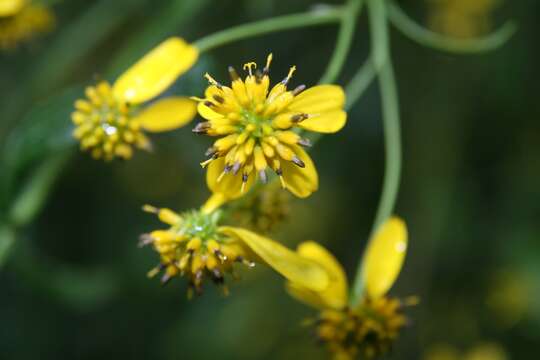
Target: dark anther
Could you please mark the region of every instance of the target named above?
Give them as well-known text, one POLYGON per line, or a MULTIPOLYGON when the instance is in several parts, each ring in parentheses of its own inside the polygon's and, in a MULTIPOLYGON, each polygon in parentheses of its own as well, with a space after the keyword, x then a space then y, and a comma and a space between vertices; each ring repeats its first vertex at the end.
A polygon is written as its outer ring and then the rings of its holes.
POLYGON ((218 284, 222 284, 224 283, 224 279, 223 275, 219 269, 215 268, 212 271, 213 279, 214 283, 218 284))
POLYGON ((204 102, 204 106, 205 105, 208 107, 212 107, 216 105, 210 101, 209 102, 208 100, 204 102))
POLYGON ((292 161, 293 163, 302 168, 306 167, 305 166, 305 163, 295 155, 294 157, 293 155, 292 161))
POLYGON ((214 147, 210 147, 210 149, 209 147, 205 153, 205 156, 209 157, 213 156, 212 157, 218 152, 214 147))
POLYGON ((240 78, 238 74, 235 69, 231 66, 228 67, 229 74, 231 78, 232 81, 235 81, 239 79, 240 78))
POLYGON ((224 98, 220 96, 215 94, 214 96, 213 94, 213 99, 222 104, 225 102, 224 98))
POLYGON ((208 122, 199 122, 192 130, 192 132, 198 134, 206 134, 208 130, 209 129, 211 128, 211 124, 208 122))
POLYGON ((242 175, 242 182, 247 183, 248 179, 248 177, 249 175, 245 173, 242 175))
POLYGON ((308 118, 309 116, 309 115, 305 113, 300 113, 302 114, 297 114, 292 116, 291 119, 294 123, 298 123, 308 118))
POLYGON ((278 176, 282 176, 283 173, 281 168, 276 169, 275 171, 278 176))
POLYGON ((233 165, 226 165, 224 168, 224 173, 226 173, 226 174, 230 172, 233 168, 233 165))
POLYGON ((293 95, 295 96, 299 94, 306 89, 306 85, 299 85, 299 86, 295 88, 292 92, 293 95))
POLYGON ((307 147, 312 147, 312 142, 308 139, 299 139, 297 143, 302 146, 307 147))

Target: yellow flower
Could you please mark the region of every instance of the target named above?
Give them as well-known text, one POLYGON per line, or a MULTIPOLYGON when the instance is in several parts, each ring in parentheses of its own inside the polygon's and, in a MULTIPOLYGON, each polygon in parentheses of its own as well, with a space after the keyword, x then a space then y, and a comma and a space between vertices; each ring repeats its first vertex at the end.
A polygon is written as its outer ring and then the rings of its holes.
POLYGON ((194 289, 199 294, 202 290, 203 281, 208 278, 218 285, 223 285, 223 289, 226 294, 228 289, 224 286, 225 274, 235 274, 234 263, 240 263, 252 268, 257 262, 265 263, 273 268, 287 279, 313 290, 321 290, 328 286, 329 281, 327 273, 315 262, 300 256, 277 242, 245 229, 235 227, 219 225, 220 211, 207 212, 208 205, 199 210, 193 210, 178 214, 168 209, 159 209, 145 205, 144 210, 157 214, 160 220, 168 225, 167 229, 157 230, 141 236, 141 245, 151 244, 160 256, 160 264, 148 273, 150 277, 157 275, 160 271, 164 272, 161 279, 162 283, 166 283, 175 276, 186 276, 189 280, 188 296, 192 294, 194 289))
POLYGON ((287 282, 287 289, 292 296, 301 301, 320 310, 320 314, 314 322, 318 339, 325 344, 335 359, 353 359, 360 355, 367 358, 372 358, 389 350, 393 342, 397 337, 401 328, 406 324, 406 319, 402 312, 402 306, 411 302, 404 302, 398 299, 386 297, 386 293, 394 282, 402 266, 407 244, 407 232, 405 223, 400 218, 392 217, 381 227, 370 242, 364 261, 363 279, 365 286, 365 294, 358 304, 353 307, 348 306, 348 287, 345 272, 339 263, 326 249, 314 242, 303 242, 297 249, 298 255, 316 262, 326 269, 330 280, 328 285, 323 291, 315 291, 293 281, 287 282))
POLYGON ((47 7, 37 4, 33 4, 29 1, 19 0, 0 0, 0 48, 5 50, 14 48, 21 43, 31 39, 37 35, 51 30, 54 26, 55 20, 53 13, 47 7))
POLYGON ((106 81, 101 81, 95 86, 86 87, 86 98, 75 101, 75 111, 72 115, 72 120, 77 127, 74 131, 74 136, 80 140, 81 149, 90 151, 93 157, 111 160, 116 157, 128 159, 132 156, 133 147, 150 150, 150 143, 143 131, 160 132, 172 130, 185 125, 196 115, 196 103, 187 98, 172 96, 158 100, 145 107, 139 105, 152 99, 167 89, 176 79, 193 65, 198 57, 198 50, 180 38, 174 37, 166 40, 147 54, 118 78, 112 86, 106 81))
POLYGON ((491 14, 499 3, 499 0, 429 0, 430 4, 430 9, 428 17, 428 26, 435 31, 452 36, 463 38, 468 38, 486 34, 491 28, 491 14))
POLYGON ((320 85, 308 89, 303 85, 288 91, 287 86, 296 68, 293 66, 285 78, 270 89, 269 71, 272 58, 271 53, 262 71, 257 70, 257 64, 251 61, 243 66, 249 75, 243 81, 234 68, 228 67, 232 81, 231 88, 220 84, 209 75, 205 75, 211 85, 205 90, 205 99, 198 99, 198 112, 207 121, 199 123, 193 131, 197 133, 220 137, 207 152, 209 159, 200 164, 204 167, 208 166, 207 181, 209 188, 215 193, 221 193, 231 200, 247 192, 257 177, 264 183, 267 179, 267 168, 272 169, 279 176, 282 186, 303 199, 318 189, 318 176, 312 160, 301 146, 310 146, 310 142, 299 134, 299 130, 306 130, 324 133, 333 133, 339 131, 346 123, 346 114, 343 110, 345 95, 341 87, 333 85, 320 85))

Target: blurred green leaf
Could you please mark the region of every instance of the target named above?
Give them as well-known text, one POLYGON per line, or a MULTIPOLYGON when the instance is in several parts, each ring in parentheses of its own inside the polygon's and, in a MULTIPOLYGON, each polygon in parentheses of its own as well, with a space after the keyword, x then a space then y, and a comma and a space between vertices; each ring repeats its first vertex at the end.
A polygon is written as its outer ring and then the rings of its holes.
POLYGON ((5 225, 0 225, 0 269, 1 269, 10 251, 15 240, 15 232, 11 226, 5 225))

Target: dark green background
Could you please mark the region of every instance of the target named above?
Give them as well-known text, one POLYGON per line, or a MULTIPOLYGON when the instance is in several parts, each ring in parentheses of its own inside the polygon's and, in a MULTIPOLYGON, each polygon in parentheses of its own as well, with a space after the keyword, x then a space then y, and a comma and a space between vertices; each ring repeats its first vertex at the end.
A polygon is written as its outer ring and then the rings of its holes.
MULTIPOLYGON (((494 15, 496 25, 511 17, 519 24, 519 32, 502 48, 487 54, 466 56, 449 55, 418 46, 394 30, 392 34, 392 53, 399 87, 403 133, 404 170, 397 211, 409 224, 410 246, 405 267, 391 294, 399 296, 418 295, 422 304, 407 311, 411 320, 388 359, 419 359, 431 344, 443 342, 465 350, 481 341, 499 342, 513 359, 528 359, 540 342, 540 138, 538 88, 540 55, 538 45, 540 5, 537 1, 506 1, 494 15), (486 301, 493 292, 505 292, 504 283, 494 281, 501 272, 509 273, 526 295, 514 322, 504 322, 505 310, 488 306, 486 301)), ((231 285, 231 296, 224 298, 209 285, 202 297, 187 302, 185 281, 176 280, 164 288, 144 275, 158 260, 153 250, 136 248, 138 235, 160 226, 155 218, 139 210, 144 202, 181 210, 199 206, 208 195, 199 163, 210 140, 192 135, 189 127, 153 137, 156 151, 151 154, 138 152, 132 161, 103 164, 77 152, 64 167, 36 220, 19 231, 15 246, 0 273, 0 359, 215 359, 277 359, 324 358, 324 349, 317 347, 310 331, 299 324, 314 311, 286 296, 279 276, 263 266, 244 272, 242 280, 231 285)), ((311 1, 114 0, 71 1, 55 4, 59 25, 54 33, 12 53, 0 53, 0 138, 5 146, 9 134, 27 119, 40 124, 36 137, 50 136, 60 143, 68 137, 71 99, 82 93, 77 86, 91 84, 95 76, 112 79, 144 53, 169 35, 177 34, 191 41, 217 30, 266 17, 302 11, 316 3, 311 1), (51 113, 40 110, 39 104, 63 93, 67 103, 51 113)), ((291 218, 274 237, 292 246, 308 238, 324 243, 342 261, 350 278, 365 244, 379 196, 384 164, 380 105, 377 88, 374 84, 349 114, 349 122, 342 132, 324 138, 312 152, 321 177, 321 189, 306 201, 293 201, 291 218)), ((273 78, 279 81, 292 63, 299 67, 292 84, 314 85, 322 73, 333 50, 337 27, 331 25, 268 35, 227 46, 204 55, 196 65, 168 93, 200 94, 206 84, 201 75, 206 71, 225 81, 226 67, 252 60, 263 62, 270 50, 274 53, 273 78)), ((344 85, 370 52, 366 15, 360 19, 355 43, 339 82, 344 85)), ((405 10, 420 22, 425 20, 426 6, 422 1, 401 1, 405 10)), ((37 145, 38 160, 32 159, 23 176, 43 162, 37 145)), ((19 130, 9 141, 25 141, 27 130, 19 130)), ((3 146, 4 156, 18 148, 3 146)))

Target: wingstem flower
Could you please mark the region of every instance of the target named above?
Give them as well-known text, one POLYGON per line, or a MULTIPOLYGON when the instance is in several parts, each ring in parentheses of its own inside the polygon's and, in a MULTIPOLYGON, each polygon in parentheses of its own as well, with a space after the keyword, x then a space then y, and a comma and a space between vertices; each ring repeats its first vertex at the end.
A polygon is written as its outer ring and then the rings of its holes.
POLYGON ((400 330, 406 323, 406 319, 402 312, 402 306, 412 304, 414 300, 402 301, 398 299, 387 297, 386 293, 395 281, 403 263, 407 245, 407 230, 403 220, 393 217, 383 224, 370 243, 365 259, 363 277, 365 293, 359 304, 352 307, 348 305, 348 287, 345 272, 337 260, 326 249, 314 242, 304 242, 297 249, 298 255, 316 262, 326 269, 330 280, 327 288, 322 291, 314 291, 290 281, 287 284, 287 290, 296 299, 320 310, 319 316, 307 323, 315 325, 318 339, 325 344, 335 359, 354 359, 360 354, 367 358, 373 358, 389 350, 400 330))
POLYGON ((299 134, 301 129, 323 133, 333 133, 339 131, 346 123, 346 114, 343 110, 345 95, 341 87, 334 85, 321 85, 306 89, 306 85, 301 85, 291 90, 286 89, 296 68, 292 66, 286 78, 271 88, 269 75, 272 58, 270 53, 263 69, 258 71, 256 62, 245 63, 244 68, 249 73, 244 81, 232 66, 228 68, 232 81, 231 87, 224 86, 209 75, 205 75, 210 84, 205 93, 205 98, 193 98, 199 101, 198 112, 206 121, 200 123, 194 128, 193 132, 211 136, 220 137, 207 151, 208 160, 200 164, 207 168, 207 184, 213 192, 222 194, 229 199, 237 198, 249 190, 257 177, 264 183, 268 180, 267 170, 272 169, 279 177, 283 188, 302 198, 306 197, 318 189, 318 175, 311 159, 302 147, 310 146, 310 142, 299 134))
POLYGON ((39 4, 34 4, 30 1, 20 0, 2 0, 0 3, 0 49, 6 50, 15 48, 18 45, 35 37, 36 35, 50 31, 54 27, 55 21, 54 15, 49 8, 39 4))
POLYGON ((90 151, 93 158, 111 160, 116 157, 127 159, 131 158, 134 147, 148 150, 152 146, 143 131, 162 132, 172 130, 183 126, 193 119, 196 113, 196 103, 187 98, 173 96, 160 99, 145 107, 138 106, 157 96, 169 87, 180 75, 189 70, 198 58, 198 50, 180 38, 172 37, 160 44, 141 59, 118 78, 112 86, 106 81, 101 81, 95 86, 86 87, 86 98, 75 101, 75 111, 72 115, 72 120, 77 127, 73 135, 80 140, 81 149, 90 151))
MULTIPOLYGON (((165 283, 177 276, 186 276, 189 280, 188 296, 194 292, 201 293, 204 280, 209 277, 214 283, 222 286, 224 293, 229 293, 224 283, 226 274, 235 275, 234 264, 240 263, 252 268, 257 263, 266 263, 289 280, 315 291, 319 291, 328 286, 328 276, 322 267, 315 262, 300 256, 277 242, 242 228, 220 225, 220 210, 208 211, 209 206, 204 206, 199 210, 191 210, 178 214, 169 209, 160 209, 146 205, 143 210, 156 214, 162 222, 168 225, 167 229, 156 230, 141 236, 141 245, 151 244, 160 257, 160 264, 148 273, 152 277, 163 271, 161 282, 165 283)), ((215 201, 210 197, 209 202, 215 201)))

